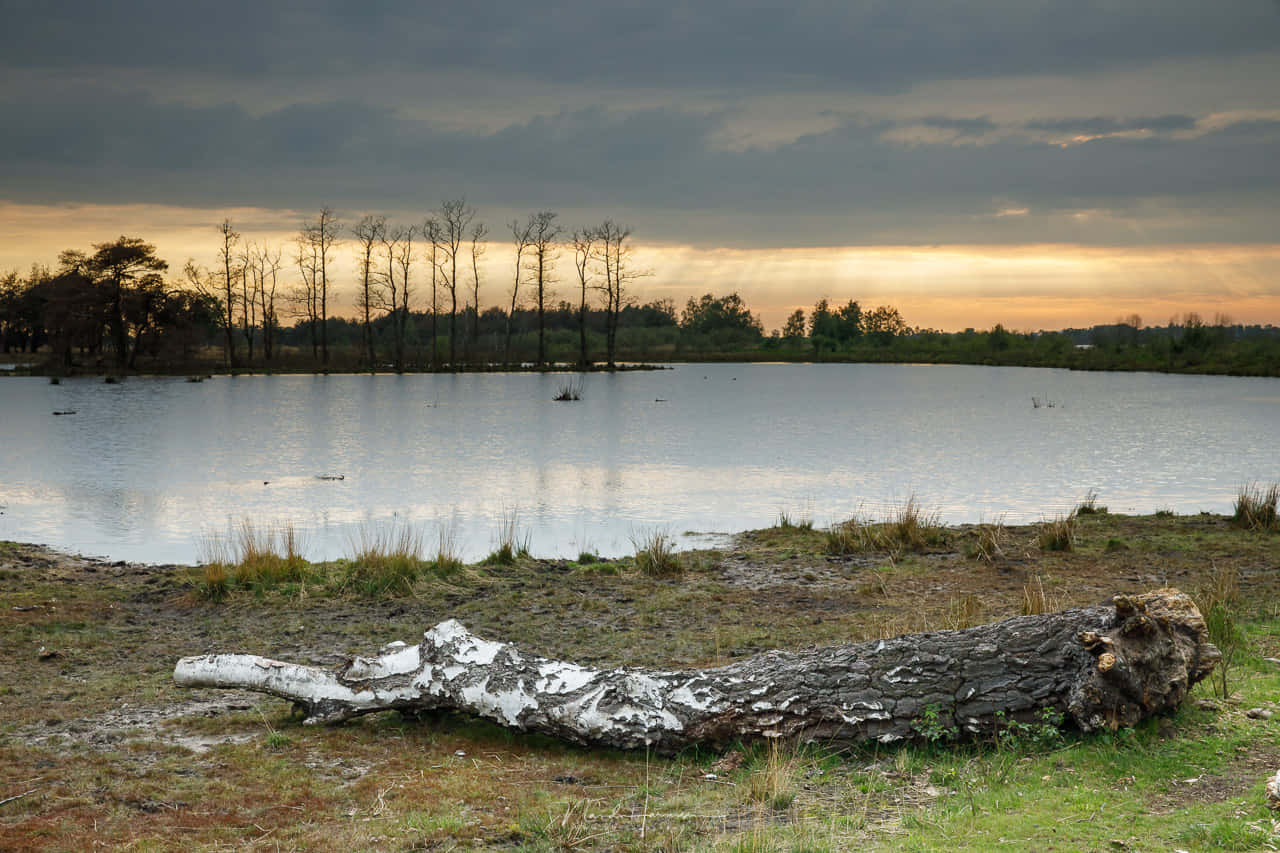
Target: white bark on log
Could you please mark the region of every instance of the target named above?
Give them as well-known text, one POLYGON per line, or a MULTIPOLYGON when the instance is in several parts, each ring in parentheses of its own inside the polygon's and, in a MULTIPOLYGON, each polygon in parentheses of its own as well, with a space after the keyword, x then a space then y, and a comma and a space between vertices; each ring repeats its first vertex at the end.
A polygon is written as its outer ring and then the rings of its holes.
POLYGON ((878 740, 885 743, 920 737, 916 727, 930 708, 940 724, 965 737, 987 733, 1004 720, 1033 720, 1043 709, 1053 709, 1082 731, 1129 726, 1148 716, 1175 708, 1220 659, 1198 610, 1186 595, 1170 589, 1141 595, 1115 597, 1112 604, 1016 618, 966 630, 924 633, 871 642, 790 652, 772 651, 725 667, 680 671, 596 669, 528 654, 511 645, 477 638, 452 619, 427 630, 420 645, 390 644, 372 658, 354 658, 336 671, 275 661, 251 655, 224 654, 182 658, 174 669, 180 686, 252 689, 291 700, 304 711, 307 723, 334 723, 374 711, 454 709, 479 715, 518 730, 539 732, 577 743, 674 751, 695 743, 717 745, 758 738, 790 737, 826 743, 878 740))

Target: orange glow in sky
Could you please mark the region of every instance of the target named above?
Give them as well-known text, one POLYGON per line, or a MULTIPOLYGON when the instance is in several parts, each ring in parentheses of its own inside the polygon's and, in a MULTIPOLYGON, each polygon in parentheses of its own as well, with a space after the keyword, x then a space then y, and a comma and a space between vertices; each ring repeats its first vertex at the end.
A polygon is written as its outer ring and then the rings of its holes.
MULTIPOLYGON (((733 249, 646 243, 636 235, 635 265, 653 273, 635 284, 638 299, 671 298, 679 309, 689 297, 738 291, 770 330, 779 327, 795 307, 807 308, 824 295, 839 304, 853 297, 866 307, 889 303, 899 308, 910 325, 944 329, 987 328, 999 322, 1012 329, 1052 329, 1109 323, 1134 313, 1155 326, 1191 310, 1210 318, 1220 313, 1242 323, 1280 324, 1280 243, 1097 248, 1069 244, 901 246, 733 249)), ((119 206, 91 205, 44 206, 0 203, 0 271, 28 269, 32 263, 55 264, 58 252, 128 235, 154 242, 176 278, 188 257, 206 265, 214 263, 217 223, 229 216, 247 239, 286 248, 308 212, 251 208, 219 210, 143 205, 119 206)), ((509 293, 512 260, 508 246, 499 240, 490 245, 482 271, 481 302, 500 305, 509 293)), ((352 313, 353 249, 338 247, 338 314, 352 313)), ((560 259, 559 298, 573 299, 571 257, 560 259)))

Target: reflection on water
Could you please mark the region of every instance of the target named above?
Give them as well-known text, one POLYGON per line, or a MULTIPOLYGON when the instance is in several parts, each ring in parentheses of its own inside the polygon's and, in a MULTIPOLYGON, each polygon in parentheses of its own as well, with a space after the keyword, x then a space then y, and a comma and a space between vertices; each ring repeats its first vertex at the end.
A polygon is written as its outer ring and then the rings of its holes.
POLYGON ((505 512, 517 511, 536 554, 574 556, 581 550, 628 554, 632 537, 659 526, 673 532, 728 532, 769 525, 783 512, 824 525, 860 510, 874 513, 914 492, 948 521, 1033 520, 1067 509, 1091 489, 1115 512, 1227 510, 1241 482, 1280 480, 1280 462, 1273 450, 1280 422, 1280 380, 951 366, 835 365, 689 365, 662 372, 587 375, 581 403, 552 402, 563 376, 524 374, 224 377, 191 384, 178 379, 66 380, 56 387, 36 378, 0 379, 0 536, 124 559, 194 561, 200 538, 247 517, 263 522, 291 520, 303 532, 311 558, 340 556, 361 524, 399 519, 426 526, 428 542, 447 526, 469 560, 492 549, 505 512), (1031 397, 1055 400, 1055 408, 1032 408, 1031 397))

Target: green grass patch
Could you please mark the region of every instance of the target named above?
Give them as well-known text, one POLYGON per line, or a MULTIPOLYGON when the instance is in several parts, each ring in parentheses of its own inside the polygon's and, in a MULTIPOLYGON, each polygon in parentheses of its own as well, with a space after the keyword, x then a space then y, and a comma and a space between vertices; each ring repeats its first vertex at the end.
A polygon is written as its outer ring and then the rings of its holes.
POLYGON ((680 555, 676 550, 674 538, 666 532, 655 530, 636 536, 632 541, 637 550, 634 557, 634 563, 638 571, 645 575, 653 577, 667 577, 682 574, 685 567, 680 555))

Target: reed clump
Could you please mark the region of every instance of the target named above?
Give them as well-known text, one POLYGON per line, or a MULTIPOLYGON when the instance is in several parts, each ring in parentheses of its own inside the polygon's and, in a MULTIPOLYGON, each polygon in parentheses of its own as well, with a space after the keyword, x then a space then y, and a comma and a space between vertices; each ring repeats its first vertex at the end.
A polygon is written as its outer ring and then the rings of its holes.
POLYGON ((922 551, 945 542, 945 532, 939 511, 926 511, 913 493, 903 504, 891 509, 884 520, 877 522, 860 515, 832 525, 827 534, 826 553, 837 556, 871 551, 885 551, 895 554, 905 551, 922 551))
POLYGON ((262 526, 245 517, 226 535, 208 535, 200 542, 201 562, 203 566, 202 594, 213 600, 221 600, 234 588, 272 587, 282 583, 303 581, 313 569, 305 557, 299 535, 291 521, 262 526))
POLYGON ((385 526, 362 525, 349 543, 351 554, 344 567, 343 586, 366 595, 410 593, 419 576, 431 566, 424 556, 423 534, 421 529, 407 523, 394 523, 385 526))
POLYGON ((776 811, 785 811, 791 807, 796 797, 798 778, 806 762, 801 754, 793 746, 780 746, 776 739, 768 742, 767 753, 751 772, 746 785, 748 800, 776 811))
POLYGON ((636 567, 642 574, 653 577, 671 576, 681 574, 684 570, 684 566, 676 549, 674 538, 669 533, 655 530, 631 538, 636 551, 634 561, 636 567))
POLYGON ((871 523, 860 517, 856 516, 841 522, 834 523, 827 531, 825 547, 827 553, 834 556, 843 556, 875 550, 879 550, 880 541, 871 523))
POLYGON ((1229 678, 1234 664, 1248 643, 1239 619, 1242 600, 1239 567, 1233 563, 1219 565, 1215 562, 1194 595, 1196 603, 1205 621, 1210 640, 1219 650, 1222 656, 1209 679, 1215 694, 1223 698, 1229 697, 1229 678))
POLYGON ((777 527, 783 530, 797 530, 805 532, 813 531, 814 525, 812 518, 806 516, 793 516, 785 510, 780 512, 777 527))
POLYGON ((1061 602, 1058 596, 1054 596, 1045 589, 1042 576, 1037 574, 1024 583, 1022 591, 1021 615, 1038 615, 1056 612, 1061 609, 1061 602))
POLYGON ((1037 540, 1040 548, 1045 551, 1053 551, 1070 552, 1074 551, 1076 540, 1077 517, 1074 511, 1064 516, 1060 515, 1049 521, 1041 522, 1037 536, 1037 540))
POLYGON ((991 563, 1000 557, 1004 556, 1004 547, 1008 534, 1002 517, 993 523, 983 522, 978 524, 975 530, 975 538, 969 549, 969 554, 972 558, 991 563))
POLYGON ((1280 531, 1280 515, 1277 508, 1280 503, 1280 484, 1274 483, 1264 488, 1254 482, 1241 487, 1235 500, 1232 523, 1245 529, 1272 532, 1280 531))
POLYGON ((439 527, 437 538, 437 544, 434 555, 427 562, 425 567, 428 572, 438 577, 445 577, 461 570, 464 564, 459 553, 457 542, 456 530, 452 522, 439 527))
POLYGON ((954 596, 950 599, 946 619, 946 628, 950 630, 961 630, 973 627, 982 623, 982 604, 980 598, 972 593, 966 593, 960 596, 954 596))
POLYGON ((503 512, 495 548, 482 562, 488 565, 511 565, 521 559, 530 557, 529 542, 530 536, 527 531, 522 532, 518 522, 518 511, 514 509, 503 512))
POLYGON ((580 401, 583 388, 583 381, 580 377, 576 379, 572 379, 560 385, 553 400, 559 402, 580 401))
POLYGON ((1077 516, 1092 515, 1101 515, 1108 513, 1108 508, 1097 503, 1098 496, 1096 490, 1090 490, 1085 497, 1075 508, 1074 513, 1077 516))
POLYGON ((939 511, 925 511, 914 493, 901 505, 893 510, 886 524, 890 538, 910 550, 919 550, 942 543, 944 530, 939 511))

